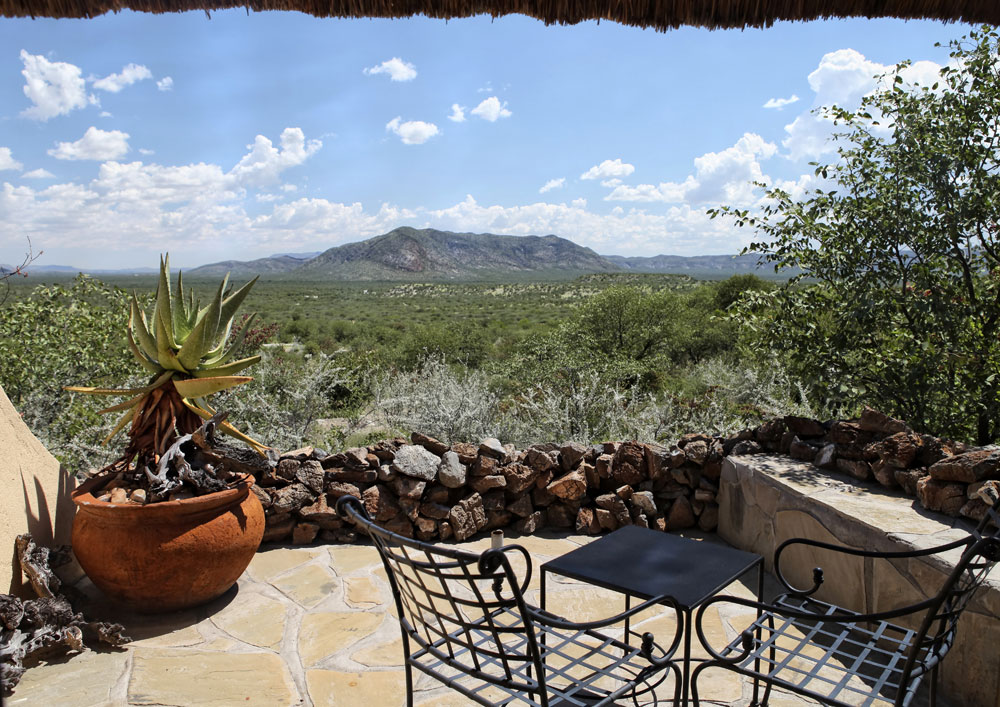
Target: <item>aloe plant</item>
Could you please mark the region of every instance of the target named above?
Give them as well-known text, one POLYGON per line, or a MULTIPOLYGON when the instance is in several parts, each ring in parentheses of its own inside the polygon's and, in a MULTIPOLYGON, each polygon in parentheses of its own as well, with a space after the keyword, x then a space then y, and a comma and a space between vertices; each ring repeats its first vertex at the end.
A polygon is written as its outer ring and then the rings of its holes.
MULTIPOLYGON (((104 443, 108 442, 130 423, 129 442, 121 462, 127 464, 136 459, 136 467, 154 465, 177 438, 194 432, 203 422, 216 414, 206 400, 213 394, 251 381, 252 377, 234 375, 261 359, 259 355, 233 361, 254 316, 245 322, 236 340, 229 342, 235 314, 258 278, 227 294, 229 274, 223 280, 211 301, 202 308, 192 291, 184 289, 182 274, 178 273, 176 287, 171 286, 168 254, 160 259, 160 274, 153 310, 148 316, 134 294, 131 301, 126 338, 134 357, 151 375, 150 383, 143 388, 123 389, 77 386, 66 387, 67 391, 91 395, 129 396, 127 400, 104 409, 102 413, 123 413, 104 443)), ((262 454, 267 448, 224 421, 218 425, 222 431, 245 442, 262 454)))

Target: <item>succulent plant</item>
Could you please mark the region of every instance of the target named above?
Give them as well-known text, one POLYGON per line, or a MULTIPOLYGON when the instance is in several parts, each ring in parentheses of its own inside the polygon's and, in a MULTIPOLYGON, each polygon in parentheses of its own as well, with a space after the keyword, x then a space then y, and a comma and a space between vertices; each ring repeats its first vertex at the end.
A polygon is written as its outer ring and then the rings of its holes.
MULTIPOLYGON (((137 466, 155 464, 177 437, 191 433, 216 413, 206 400, 215 393, 249 382, 252 378, 235 374, 260 360, 260 355, 233 361, 254 316, 245 322, 236 340, 230 342, 234 315, 258 278, 227 294, 228 274, 207 306, 201 307, 193 292, 184 290, 182 276, 179 272, 175 289, 171 287, 168 255, 162 258, 154 308, 148 317, 133 293, 127 329, 128 344, 135 358, 153 376, 147 386, 135 389, 119 389, 77 386, 66 387, 67 391, 92 395, 130 396, 123 402, 104 409, 102 413, 124 412, 104 444, 130 423, 129 442, 121 462, 128 464, 135 458, 137 466)), ((262 454, 266 447, 223 421, 219 426, 222 431, 245 442, 262 454)))

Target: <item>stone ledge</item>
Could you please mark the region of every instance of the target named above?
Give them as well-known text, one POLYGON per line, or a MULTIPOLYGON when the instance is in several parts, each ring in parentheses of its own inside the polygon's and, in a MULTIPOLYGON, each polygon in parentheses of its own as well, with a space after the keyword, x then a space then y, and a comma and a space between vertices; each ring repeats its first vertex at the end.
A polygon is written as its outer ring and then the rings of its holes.
MULTIPOLYGON (((774 549, 788 538, 800 537, 880 551, 903 551, 940 545, 963 536, 968 522, 925 510, 915 498, 785 457, 757 455, 727 458, 723 465, 719 497, 720 509, 719 534, 731 545, 762 554, 772 570, 774 549)), ((922 600, 943 583, 958 557, 957 551, 941 557, 887 561, 847 556, 811 548, 787 550, 783 557, 782 572, 799 587, 811 586, 812 567, 823 566, 827 579, 817 597, 862 612, 882 611, 922 600)), ((942 685, 952 705, 969 707, 1000 703, 1000 677, 995 670, 995 648, 1000 642, 1000 573, 994 573, 980 590, 961 621, 954 647, 942 666, 942 685)))

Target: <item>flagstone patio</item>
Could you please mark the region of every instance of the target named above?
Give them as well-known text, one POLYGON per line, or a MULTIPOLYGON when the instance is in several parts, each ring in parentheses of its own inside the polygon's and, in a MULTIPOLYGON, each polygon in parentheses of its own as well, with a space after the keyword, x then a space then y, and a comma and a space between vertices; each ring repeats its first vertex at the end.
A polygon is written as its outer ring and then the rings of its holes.
MULTIPOLYGON (((104 601, 86 578, 77 586, 93 598, 87 615, 124 624, 134 641, 124 651, 90 652, 30 669, 6 704, 11 706, 50 705, 77 707, 124 705, 224 707, 229 705, 362 706, 405 705, 401 639, 386 575, 373 545, 349 546, 279 547, 259 552, 234 589, 209 605, 168 615, 148 616, 121 613, 104 601)), ((594 620, 623 610, 622 596, 557 576, 548 577, 548 608, 576 621, 594 620)), ((536 563, 529 600, 538 603, 538 564, 593 540, 588 536, 544 534, 507 539, 527 547, 536 563)), ((749 681, 727 671, 707 671, 700 692, 715 705, 747 705, 751 688, 749 681)), ((437 707, 471 704, 468 700, 418 672, 416 704, 437 707)), ((713 610, 710 633, 720 645, 750 621, 736 611, 722 615, 713 610)), ((638 616, 637 625, 660 636, 672 636, 673 620, 665 611, 648 611, 638 616)), ((776 707, 813 704, 795 696, 776 692, 770 703, 776 707)), ((752 577, 729 588, 729 593, 752 597, 752 577)), ((489 545, 489 537, 462 545, 478 552, 489 545)), ((706 542, 720 542, 714 535, 684 534, 706 542)), ((670 698, 669 680, 659 697, 670 698)), ((771 579, 766 594, 775 593, 771 579)))

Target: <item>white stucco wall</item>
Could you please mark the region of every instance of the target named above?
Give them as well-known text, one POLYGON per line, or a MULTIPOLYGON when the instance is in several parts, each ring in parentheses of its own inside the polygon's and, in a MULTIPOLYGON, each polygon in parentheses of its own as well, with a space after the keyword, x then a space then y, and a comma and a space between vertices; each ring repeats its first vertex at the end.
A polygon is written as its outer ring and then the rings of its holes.
POLYGON ((38 543, 44 545, 69 544, 74 507, 70 498, 73 482, 71 477, 61 471, 59 463, 31 433, 2 389, 0 387, 0 592, 32 596, 30 588, 22 585, 21 571, 16 562, 15 537, 29 531, 38 543))

